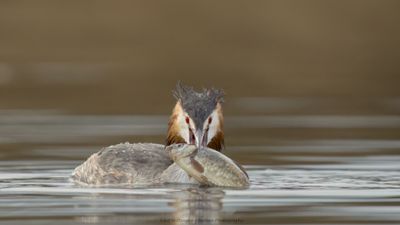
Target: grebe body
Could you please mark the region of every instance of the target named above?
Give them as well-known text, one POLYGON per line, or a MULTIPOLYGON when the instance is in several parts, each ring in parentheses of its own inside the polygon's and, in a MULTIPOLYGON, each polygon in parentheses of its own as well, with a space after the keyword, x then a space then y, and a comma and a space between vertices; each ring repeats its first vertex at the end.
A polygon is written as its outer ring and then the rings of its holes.
POLYGON ((166 141, 166 145, 147 143, 123 143, 107 147, 92 155, 82 164, 77 167, 72 174, 71 178, 73 182, 80 184, 91 185, 145 184, 168 183, 197 183, 197 181, 191 177, 175 163, 171 160, 168 154, 165 150, 165 146, 178 143, 192 144, 201 147, 207 147, 220 152, 224 146, 223 119, 222 109, 223 95, 223 91, 216 89, 204 89, 200 92, 196 92, 193 88, 178 83, 174 95, 177 100, 168 124, 168 128, 166 141))

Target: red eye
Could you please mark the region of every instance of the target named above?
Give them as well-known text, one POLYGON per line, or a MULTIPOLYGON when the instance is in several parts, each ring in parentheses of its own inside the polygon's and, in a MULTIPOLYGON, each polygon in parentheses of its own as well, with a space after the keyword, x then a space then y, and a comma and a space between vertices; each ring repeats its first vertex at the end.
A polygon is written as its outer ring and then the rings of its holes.
POLYGON ((186 117, 185 120, 188 125, 189 123, 189 117, 186 117))
POLYGON ((208 120, 209 125, 212 121, 212 118, 210 117, 208 120))

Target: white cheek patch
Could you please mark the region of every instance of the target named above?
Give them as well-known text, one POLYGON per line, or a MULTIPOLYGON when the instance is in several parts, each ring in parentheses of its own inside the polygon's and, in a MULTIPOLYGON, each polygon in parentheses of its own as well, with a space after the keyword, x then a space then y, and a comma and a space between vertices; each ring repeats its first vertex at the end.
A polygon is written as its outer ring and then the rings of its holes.
MULTIPOLYGON (((179 128, 179 132, 180 136, 184 139, 186 143, 190 143, 190 139, 189 126, 186 122, 186 116, 181 114, 180 114, 177 119, 178 126, 179 128)), ((190 125, 192 125, 191 127, 194 127, 192 124, 192 121, 190 121, 190 125)), ((191 129, 194 130, 194 128, 191 129)))
POLYGON ((179 132, 180 136, 184 139, 186 143, 189 143, 189 133, 188 126, 185 121, 185 116, 181 115, 179 115, 177 119, 177 123, 179 128, 179 132))
MULTIPOLYGON (((208 129, 207 140, 207 145, 217 133, 220 121, 219 120, 218 114, 214 111, 211 115, 212 121, 208 126, 209 131, 208 129)), ((207 127, 206 123, 205 125, 205 129, 207 127)), ((208 120, 205 122, 208 123, 208 120)))

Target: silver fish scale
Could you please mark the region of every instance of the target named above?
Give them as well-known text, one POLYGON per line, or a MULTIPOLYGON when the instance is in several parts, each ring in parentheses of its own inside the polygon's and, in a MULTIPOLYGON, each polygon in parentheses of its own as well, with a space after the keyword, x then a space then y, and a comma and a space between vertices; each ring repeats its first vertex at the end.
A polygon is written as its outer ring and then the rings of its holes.
POLYGON ((232 160, 221 153, 209 148, 201 148, 198 152, 194 157, 195 160, 202 165, 205 172, 201 173, 193 166, 189 157, 180 160, 179 165, 180 163, 181 167, 187 170, 186 172, 195 177, 198 175, 202 175, 206 177, 209 183, 219 186, 243 187, 249 185, 249 181, 247 176, 232 160))

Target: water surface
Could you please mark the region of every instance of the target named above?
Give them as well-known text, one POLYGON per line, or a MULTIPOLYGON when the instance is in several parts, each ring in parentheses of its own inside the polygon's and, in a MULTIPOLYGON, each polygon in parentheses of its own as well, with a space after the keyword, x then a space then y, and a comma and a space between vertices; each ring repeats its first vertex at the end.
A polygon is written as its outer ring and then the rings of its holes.
MULTIPOLYGON (((321 113, 317 115, 311 113, 281 114, 261 113, 265 108, 244 107, 241 99, 235 102, 242 105, 247 112, 226 116, 227 147, 225 153, 245 166, 251 180, 251 187, 243 190, 219 188, 207 188, 190 185, 178 185, 103 187, 98 188, 77 186, 69 181, 69 177, 74 168, 102 147, 124 141, 137 142, 163 142, 168 115, 94 115, 70 114, 56 111, 4 110, 0 113, 1 154, 0 169, 0 224, 107 224, 111 223, 146 224, 294 224, 400 224, 400 131, 400 117, 395 114, 355 114, 350 115, 321 113)), ((302 107, 286 100, 278 101, 277 107, 302 107)), ((252 101, 267 101, 264 99, 253 99, 252 101)))

